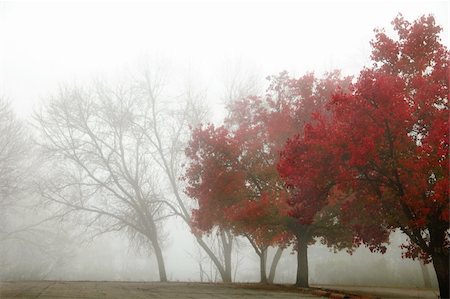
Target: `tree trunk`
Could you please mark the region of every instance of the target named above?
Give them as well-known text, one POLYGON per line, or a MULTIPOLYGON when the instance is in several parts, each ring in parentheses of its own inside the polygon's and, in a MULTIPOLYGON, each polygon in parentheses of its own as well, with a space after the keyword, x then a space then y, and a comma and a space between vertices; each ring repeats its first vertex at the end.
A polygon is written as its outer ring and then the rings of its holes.
POLYGON ((260 283, 264 283, 265 284, 268 282, 266 272, 267 251, 267 246, 266 248, 262 250, 260 256, 259 254, 260 260, 260 283))
POLYGON ((254 249, 260 260, 260 283, 264 283, 264 284, 268 283, 267 275, 266 271, 267 263, 267 258, 268 246, 262 247, 258 246, 256 242, 248 235, 245 235, 254 249))
POLYGON ((229 233, 221 231, 220 234, 221 239, 223 246, 223 250, 225 265, 225 272, 223 276, 222 274, 222 281, 226 283, 231 283, 232 281, 232 260, 231 256, 232 250, 232 239, 229 233))
POLYGON ((307 238, 303 238, 299 235, 297 235, 297 276, 295 285, 299 287, 309 288, 308 277, 308 266, 307 249, 308 245, 307 242, 307 238))
POLYGON ((226 270, 222 264, 214 253, 204 241, 200 236, 195 236, 198 243, 206 253, 207 253, 209 257, 213 262, 220 274, 222 279, 222 281, 226 281, 228 276, 231 282, 231 269, 229 275, 227 275, 226 270))
MULTIPOLYGON (((197 241, 213 262, 220 274, 223 282, 232 282, 231 257, 232 245, 232 241, 226 242, 224 244, 224 240, 222 237, 222 242, 224 253, 225 265, 223 265, 219 259, 204 241, 201 236, 194 234, 197 241), (229 247, 229 251, 227 248, 224 247, 229 247)), ((191 223, 191 217, 180 195, 179 188, 177 182, 177 177, 179 176, 174 175, 173 170, 169 165, 165 157, 163 150, 159 146, 158 151, 163 162, 163 168, 167 175, 169 179, 173 191, 179 207, 181 210, 181 217, 192 230, 191 223)), ((176 208, 172 208, 173 212, 179 213, 176 208)))
POLYGON ((268 283, 273 284, 276 272, 276 269, 279 262, 280 261, 283 250, 281 247, 278 247, 276 252, 273 258, 269 272, 268 283))
POLYGON ((204 277, 204 272, 201 260, 199 263, 199 268, 200 274, 199 272, 200 276, 200 282, 204 283, 202 282, 204 282, 203 275, 204 277))
POLYGON ((424 287, 427 288, 432 288, 431 280, 429 271, 427 267, 428 266, 424 264, 423 261, 420 260, 419 262, 422 274, 422 275, 424 282, 424 287))
POLYGON ((154 250, 156 259, 157 261, 160 279, 160 282, 167 282, 167 278, 164 260, 163 258, 162 251, 157 241, 156 242, 152 241, 152 245, 154 250))
POLYGON ((439 286, 440 298, 450 298, 449 289, 449 258, 448 249, 443 249, 443 252, 435 252, 432 257, 433 261, 433 265, 435 270, 439 286))

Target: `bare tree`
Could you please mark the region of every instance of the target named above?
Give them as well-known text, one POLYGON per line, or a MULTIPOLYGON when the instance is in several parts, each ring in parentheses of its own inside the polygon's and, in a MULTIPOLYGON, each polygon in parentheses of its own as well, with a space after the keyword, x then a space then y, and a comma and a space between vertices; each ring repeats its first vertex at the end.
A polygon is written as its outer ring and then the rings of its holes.
POLYGON ((1 270, 0 279, 44 279, 58 264, 63 262, 68 252, 64 242, 57 244, 56 240, 63 236, 49 224, 49 217, 34 204, 36 199, 31 189, 33 177, 36 173, 38 161, 32 154, 35 148, 26 124, 16 117, 14 111, 7 100, 0 98, 0 264, 1 270))
MULTIPOLYGON (((182 95, 169 97, 164 92, 167 84, 161 70, 146 68, 142 73, 132 78, 128 84, 120 84, 112 88, 100 83, 88 88, 72 87, 61 88, 59 94, 50 100, 43 111, 36 116, 42 135, 42 144, 51 159, 53 172, 60 171, 49 176, 46 183, 41 185, 40 192, 46 199, 63 207, 59 212, 62 217, 76 214, 88 226, 98 224, 99 232, 126 230, 132 234, 133 239, 143 243, 148 240, 158 262, 161 280, 166 281, 164 262, 159 242, 162 227, 160 222, 168 216, 177 215, 190 227, 191 223, 191 209, 194 203, 184 195, 181 177, 183 173, 184 154, 191 128, 201 123, 207 115, 207 107, 202 100, 203 95, 188 87, 182 95)), ((214 250, 207 241, 207 237, 194 233, 196 241, 214 263, 224 282, 232 281, 231 258, 234 236, 229 232, 220 232, 221 249, 214 250)))
MULTIPOLYGON (((27 150, 25 133, 23 126, 20 121, 16 118, 8 101, 0 97, 0 213, 6 213, 9 207, 13 206, 17 201, 18 194, 23 188, 22 179, 24 175, 24 165, 23 158, 25 155, 27 150)), ((5 223, 0 223, 0 232, 5 231, 5 223)), ((5 219, 5 215, 1 215, 0 219, 5 219)))
MULTIPOLYGON (((154 78, 156 74, 147 69, 139 82, 145 105, 141 106, 141 118, 146 120, 140 123, 141 131, 145 135, 156 162, 165 175, 173 197, 167 199, 166 203, 172 212, 183 220, 191 228, 191 206, 188 199, 182 191, 183 185, 180 179, 183 174, 183 163, 185 159, 184 151, 190 134, 190 128, 197 125, 203 121, 207 113, 207 108, 203 103, 200 95, 189 89, 187 93, 183 94, 184 99, 177 98, 171 103, 161 102, 162 83, 154 78)), ((214 250, 202 235, 191 229, 197 242, 213 262, 220 274, 223 282, 232 282, 232 266, 231 255, 234 236, 229 232, 223 231, 219 232, 221 243, 220 250, 214 250)))
POLYGON ((224 69, 223 76, 223 92, 222 99, 225 104, 229 104, 237 100, 245 98, 249 96, 255 96, 260 94, 262 90, 261 82, 260 77, 256 69, 244 64, 242 60, 238 58, 238 60, 227 61, 224 69))
POLYGON ((16 228, 18 223, 16 216, 16 211, 19 205, 24 186, 22 182, 24 175, 24 166, 22 160, 26 153, 26 144, 24 136, 24 129, 22 124, 16 117, 8 100, 0 97, 0 266, 3 271, 0 274, 2 277, 13 268, 9 260, 9 254, 14 243, 23 242, 23 234, 24 230, 16 228))
MULTIPOLYGON (((17 235, 24 231, 17 228, 15 219, 13 214, 18 207, 25 187, 23 183, 25 172, 24 158, 27 152, 27 146, 23 124, 17 119, 8 101, 4 98, 0 98, 0 245, 4 251, 5 242, 14 239, 21 238, 17 235)), ((6 261, 0 261, 2 264, 6 261)))
POLYGON ((138 128, 136 124, 143 121, 139 112, 143 104, 138 88, 132 84, 120 84, 112 88, 104 84, 99 83, 89 88, 67 87, 61 88, 58 95, 52 98, 41 112, 35 116, 42 134, 41 143, 51 162, 47 165, 53 168, 44 183, 40 183, 40 193, 44 198, 60 207, 59 213, 62 218, 74 213, 87 227, 97 225, 99 232, 128 230, 136 240, 142 236, 154 252, 157 261, 160 281, 168 281, 160 241, 161 228, 160 223, 168 215, 164 210, 164 199, 159 188, 158 174, 155 170, 154 160, 143 131, 138 128))

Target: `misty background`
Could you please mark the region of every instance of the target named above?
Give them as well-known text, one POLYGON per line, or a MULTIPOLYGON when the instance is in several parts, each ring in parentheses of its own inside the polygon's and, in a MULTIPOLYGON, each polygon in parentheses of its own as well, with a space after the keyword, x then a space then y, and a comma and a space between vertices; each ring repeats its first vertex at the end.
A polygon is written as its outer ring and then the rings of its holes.
MULTIPOLYGON (((312 71, 319 75, 339 67, 345 75, 356 75, 361 68, 369 63, 370 45, 374 28, 385 27, 389 32, 391 20, 400 12, 410 21, 430 12, 443 29, 443 44, 449 45, 449 5, 447 1, 343 2, 320 1, 316 2, 200 2, 175 1, 159 2, 16 2, 0 1, 0 98, 9 103, 17 118, 7 123, 18 123, 19 129, 9 134, 18 138, 13 167, 17 169, 13 176, 19 183, 10 190, 8 181, 2 180, 2 191, 8 199, 0 204, 0 279, 123 280, 148 281, 158 280, 158 269, 153 252, 125 231, 103 231, 96 222, 88 226, 82 217, 53 217, 58 208, 47 202, 37 190, 38 181, 45 178, 58 167, 49 164, 39 147, 41 139, 36 116, 49 101, 67 87, 102 85, 109 87, 131 82, 149 70, 164 82, 161 97, 168 100, 165 107, 174 110, 186 99, 194 99, 202 113, 197 122, 220 124, 226 114, 225 103, 250 94, 262 94, 266 88, 265 77, 286 70, 293 76, 312 71)), ((360 247, 351 256, 345 252, 334 253, 322 245, 310 246, 310 284, 365 284, 423 286, 424 278, 419 261, 400 259, 402 234, 393 234, 387 254, 376 254, 360 247)), ((220 281, 220 275, 198 245, 185 222, 174 216, 163 220, 161 238, 168 279, 172 281, 220 281)), ((238 238, 233 254, 234 281, 258 281, 259 270, 258 257, 245 239, 238 238)), ((288 248, 279 261, 275 282, 295 282, 295 257, 288 248)), ((166 182, 160 183, 166 197, 172 196, 166 182)), ((435 286, 434 272, 431 267, 429 273, 435 286)), ((214 248, 214 233, 208 241, 214 248)), ((195 205, 187 199, 187 206, 195 205)))

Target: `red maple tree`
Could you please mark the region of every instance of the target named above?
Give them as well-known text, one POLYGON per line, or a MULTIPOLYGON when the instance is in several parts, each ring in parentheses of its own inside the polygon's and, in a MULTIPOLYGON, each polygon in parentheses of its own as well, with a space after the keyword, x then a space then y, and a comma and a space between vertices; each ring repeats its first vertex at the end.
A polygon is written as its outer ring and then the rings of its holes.
POLYGON ((265 253, 269 245, 286 246, 290 240, 294 240, 299 258, 297 285, 308 286, 308 273, 306 247, 309 243, 314 242, 314 237, 329 232, 323 229, 326 220, 321 221, 322 226, 300 225, 290 217, 286 204, 288 195, 276 169, 279 157, 279 152, 289 136, 291 136, 310 119, 313 111, 323 110, 324 103, 338 87, 348 85, 350 78, 342 79, 339 72, 330 73, 323 79, 318 79, 311 73, 297 79, 289 77, 285 71, 277 76, 270 77, 271 82, 266 97, 251 97, 235 102, 228 107, 230 113, 222 127, 217 128, 210 126, 194 130, 191 142, 186 152, 191 162, 186 175, 188 186, 186 191, 189 196, 197 200, 199 207, 194 212, 195 226, 203 231, 209 231, 215 226, 232 230, 236 234, 246 236, 260 257, 261 267, 261 281, 265 283, 265 253))
MULTIPOLYGON (((333 96, 330 106, 330 117, 325 121, 320 116, 305 129, 305 134, 298 136, 287 143, 279 169, 286 181, 298 194, 294 205, 301 205, 302 213, 338 202, 343 212, 342 220, 352 227, 356 233, 355 243, 364 243, 374 250, 385 250, 383 244, 393 229, 399 229, 409 236, 409 243, 404 245, 404 257, 417 258, 433 263, 438 279, 441 297, 449 298, 449 231, 448 106, 449 52, 440 42, 439 35, 441 28, 435 25, 433 16, 422 17, 411 24, 400 15, 392 22, 399 38, 394 40, 378 29, 372 44, 373 67, 364 69, 349 93, 339 93, 333 96), (324 163, 313 163, 319 159, 324 163)), ((296 216, 301 221, 308 221, 302 217, 296 216)))
POLYGON ((289 239, 288 235, 281 227, 279 219, 281 209, 285 202, 280 182, 275 180, 273 176, 279 177, 271 161, 270 151, 261 143, 261 130, 256 126, 242 126, 233 130, 223 127, 216 128, 210 125, 203 128, 198 128, 193 131, 192 139, 186 152, 191 161, 185 177, 188 184, 185 192, 197 201, 199 207, 193 210, 193 225, 201 232, 209 232, 215 227, 224 230, 229 230, 248 239, 260 258, 261 274, 261 283, 272 282, 276 265, 279 257, 271 267, 271 274, 268 279, 266 272, 267 247, 274 245, 285 247, 289 239))

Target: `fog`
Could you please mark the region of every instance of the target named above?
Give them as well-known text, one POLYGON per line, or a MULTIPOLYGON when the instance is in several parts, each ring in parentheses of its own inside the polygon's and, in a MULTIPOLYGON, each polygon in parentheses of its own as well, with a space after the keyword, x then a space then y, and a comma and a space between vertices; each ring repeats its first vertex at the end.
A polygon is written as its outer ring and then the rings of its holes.
MULTIPOLYGON (((189 215, 196 202, 184 195, 185 182, 180 180, 187 162, 183 152, 190 137, 190 126, 209 123, 221 125, 227 113, 225 105, 231 101, 250 95, 262 95, 268 86, 265 77, 287 70, 293 77, 312 72, 318 75, 340 68, 344 75, 357 75, 361 68, 370 64, 370 40, 374 37, 373 29, 385 27, 387 32, 392 32, 391 20, 400 12, 410 22, 425 14, 432 14, 443 29, 443 44, 449 45, 449 5, 447 1, 285 1, 281 2, 235 1, 87 2, 16 2, 0 1, 0 97, 15 116, 1 120, 0 124, 18 125, 1 137, 2 147, 12 141, 15 145, 1 162, 0 243, 0 280, 102 280, 159 281, 160 274, 152 242, 158 240, 161 247, 168 281, 222 281, 220 273, 196 240, 177 201, 183 201, 189 215), (103 168, 99 156, 91 156, 96 141, 87 137, 90 133, 99 137, 99 152, 113 162, 111 168, 103 168), (127 190, 145 195, 137 208, 127 205, 127 190), (138 219, 140 211, 151 214, 158 236, 144 230, 153 224, 138 219), (130 181, 133 174, 143 175, 138 192, 130 181), (92 113, 89 123, 78 131, 77 120, 92 113), (168 155, 174 155, 172 168, 160 168, 168 155), (123 143, 122 157, 107 146, 123 143), (159 202, 165 200, 175 206, 179 215, 159 202), (125 178, 106 179, 108 170, 113 175, 122 174, 125 178), (107 211, 102 215, 86 212, 87 208, 107 211), (154 125, 147 127, 145 118, 153 114, 154 125), (132 156, 138 145, 148 153, 132 156), (126 114, 138 124, 131 129, 126 114), (80 164, 71 164, 70 150, 77 152, 72 159, 80 164), (138 129, 148 130, 150 135, 136 133, 138 129), (88 144, 93 148, 81 149, 81 144, 88 144), (174 131, 180 134, 173 143, 174 131), (178 193, 174 196, 174 179, 178 193), (116 135, 118 127, 124 133, 116 135)), ((386 254, 374 253, 363 247, 356 249, 351 255, 344 251, 334 252, 319 242, 309 247, 309 282, 314 285, 380 285, 423 287, 425 283, 420 262, 401 258, 400 245, 406 237, 398 231, 393 234, 386 254)), ((259 259, 248 240, 236 235, 232 253, 232 281, 259 282, 259 259)), ((274 282, 294 283, 297 265, 295 251, 292 245, 283 251, 274 282)), ((204 238, 206 243, 219 253, 219 232, 215 230, 204 238)), ((432 266, 427 265, 433 288, 438 286, 432 266)), ((277 249, 270 247, 268 256, 270 261, 277 249)))

